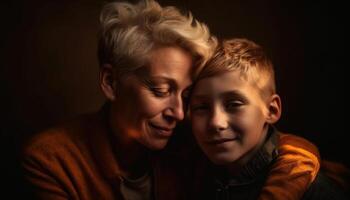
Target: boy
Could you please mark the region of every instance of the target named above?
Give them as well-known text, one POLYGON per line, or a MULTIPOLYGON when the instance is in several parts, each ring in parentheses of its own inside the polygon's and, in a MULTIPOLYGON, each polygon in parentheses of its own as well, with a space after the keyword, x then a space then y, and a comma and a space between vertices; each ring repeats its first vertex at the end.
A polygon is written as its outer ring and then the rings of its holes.
POLYGON ((190 105, 190 117, 192 125, 192 130, 199 146, 211 162, 202 161, 200 165, 202 170, 198 170, 196 189, 194 193, 196 199, 204 198, 212 199, 317 199, 330 197, 338 199, 343 197, 320 172, 314 181, 315 174, 312 174, 312 163, 298 162, 298 156, 304 155, 312 160, 318 159, 310 153, 296 146, 308 145, 306 141, 295 136, 280 133, 271 125, 278 121, 281 115, 281 99, 276 93, 273 66, 259 45, 245 39, 234 39, 222 42, 215 55, 201 72, 191 94, 190 105), (296 162, 282 162, 288 160, 296 162), (282 181, 281 177, 288 177, 282 181), (204 171, 203 166, 208 166, 204 171))

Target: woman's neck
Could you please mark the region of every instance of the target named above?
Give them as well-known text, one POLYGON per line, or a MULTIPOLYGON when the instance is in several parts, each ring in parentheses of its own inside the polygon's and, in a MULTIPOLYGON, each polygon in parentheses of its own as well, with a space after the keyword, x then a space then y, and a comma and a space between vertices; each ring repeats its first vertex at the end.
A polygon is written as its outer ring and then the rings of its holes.
POLYGON ((130 135, 127 130, 119 128, 117 124, 115 119, 110 115, 110 124, 112 135, 112 141, 111 141, 114 151, 115 156, 118 162, 119 167, 121 171, 121 175, 127 178, 134 179, 140 177, 144 175, 149 171, 150 167, 150 150, 143 145, 138 142, 133 138, 130 135))
POLYGON ((140 177, 147 173, 150 167, 150 151, 142 145, 135 141, 129 141, 125 142, 124 140, 124 142, 117 144, 116 145, 116 152, 122 152, 118 154, 116 154, 117 159, 120 167, 123 173, 122 175, 128 178, 133 179, 140 177))

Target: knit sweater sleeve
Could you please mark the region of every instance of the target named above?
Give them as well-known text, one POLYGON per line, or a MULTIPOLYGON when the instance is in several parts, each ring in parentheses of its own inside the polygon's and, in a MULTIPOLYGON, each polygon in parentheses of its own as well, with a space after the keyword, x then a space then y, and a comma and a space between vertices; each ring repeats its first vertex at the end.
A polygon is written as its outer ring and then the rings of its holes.
POLYGON ((65 167, 67 160, 67 153, 63 152, 67 150, 65 150, 64 146, 57 145, 62 141, 58 141, 55 137, 55 133, 48 134, 43 134, 33 140, 25 147, 23 151, 22 166, 26 180, 28 181, 35 194, 38 199, 53 200, 58 200, 71 199, 71 196, 67 195, 71 193, 70 188, 72 188, 70 179, 69 174, 69 167, 65 167))
POLYGON ((259 200, 278 200, 282 199, 287 200, 300 200, 317 175, 320 165, 319 153, 317 147, 305 139, 291 134, 281 134, 279 139, 278 148, 279 155, 275 163, 273 164, 266 181, 259 196, 259 200))
POLYGON ((41 199, 54 200, 59 200, 68 199, 67 195, 60 185, 59 181, 55 175, 55 170, 47 166, 54 164, 45 164, 48 162, 37 157, 33 156, 34 157, 29 157, 24 160, 22 164, 24 171, 25 177, 30 184, 37 198, 41 199))

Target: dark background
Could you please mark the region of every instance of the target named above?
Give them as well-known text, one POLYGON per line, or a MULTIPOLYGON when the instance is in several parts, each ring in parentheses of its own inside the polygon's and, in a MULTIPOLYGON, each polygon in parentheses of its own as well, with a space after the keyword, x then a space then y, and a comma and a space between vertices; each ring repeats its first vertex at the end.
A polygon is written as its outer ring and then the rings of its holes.
MULTIPOLYGON (((104 100, 98 86, 98 67, 96 54, 98 19, 99 11, 105 1, 92 0, 60 1, 37 0, 29 1, 1 1, 1 47, 0 84, 1 98, 0 106, 1 120, 1 181, 5 184, 4 191, 12 196, 23 195, 24 190, 21 184, 21 175, 18 169, 17 157, 21 144, 34 133, 55 124, 59 121, 75 116, 81 113, 97 110, 104 100)), ((283 116, 277 125, 280 130, 297 134, 310 140, 318 146, 323 158, 340 162, 349 166, 350 160, 346 153, 348 144, 345 128, 345 113, 349 106, 345 102, 345 70, 349 59, 345 57, 346 48, 345 41, 345 26, 342 11, 343 6, 334 1, 330 2, 325 1, 312 3, 306 1, 278 0, 263 1, 223 0, 187 0, 171 1, 165 0, 159 2, 163 5, 175 5, 183 9, 192 11, 193 15, 208 25, 212 33, 221 38, 246 37, 262 45, 271 57, 276 69, 277 89, 282 98, 283 108, 283 116)))

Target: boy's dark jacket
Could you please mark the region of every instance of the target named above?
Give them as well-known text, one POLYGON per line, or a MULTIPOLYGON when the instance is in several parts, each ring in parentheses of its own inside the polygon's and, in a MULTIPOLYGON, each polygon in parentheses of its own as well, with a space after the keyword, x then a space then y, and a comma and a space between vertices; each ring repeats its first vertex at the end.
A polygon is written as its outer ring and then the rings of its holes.
POLYGON ((270 127, 268 137, 264 144, 248 163, 242 169, 235 177, 231 177, 226 173, 225 169, 214 165, 202 155, 197 156, 198 160, 193 172, 195 181, 193 185, 195 186, 192 195, 193 199, 234 200, 278 199, 325 200, 336 199, 343 200, 347 199, 344 192, 323 173, 320 170, 313 181, 309 181, 312 176, 306 175, 305 170, 310 167, 307 163, 297 162, 299 155, 291 152, 300 147, 298 151, 302 152, 306 149, 314 148, 312 144, 301 138, 294 135, 280 133, 274 128, 270 127), (281 160, 279 156, 288 156, 295 157, 295 161, 288 159, 281 160), (290 151, 288 154, 280 151, 290 151), (310 182, 310 185, 306 185, 305 182, 310 182), (285 148, 277 148, 283 146, 285 148), (276 171, 279 167, 281 169, 276 171))

